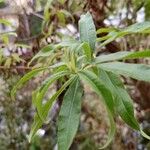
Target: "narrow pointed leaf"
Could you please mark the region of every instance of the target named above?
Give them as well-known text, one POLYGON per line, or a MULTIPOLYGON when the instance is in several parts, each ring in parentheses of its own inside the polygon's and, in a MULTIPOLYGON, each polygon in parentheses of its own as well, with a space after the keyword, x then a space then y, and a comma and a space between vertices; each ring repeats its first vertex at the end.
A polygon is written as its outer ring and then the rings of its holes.
POLYGON ((59 96, 69 85, 74 79, 74 77, 71 78, 67 81, 66 82, 51 98, 46 102, 42 108, 42 114, 43 120, 42 120, 38 114, 37 112, 34 117, 34 121, 32 125, 30 133, 28 138, 29 140, 30 143, 31 141, 34 137, 36 133, 38 130, 39 129, 41 128, 43 123, 44 123, 43 121, 46 121, 47 116, 54 102, 55 101, 56 101, 59 96))
POLYGON ((77 131, 79 123, 80 118, 81 106, 81 100, 83 92, 83 89, 79 80, 80 79, 77 79, 73 81, 73 82, 70 86, 65 95, 64 98, 59 115, 58 122, 58 149, 61 150, 68 150, 72 143, 74 137, 77 131))
POLYGON ((100 70, 100 77, 103 81, 109 90, 110 90, 114 97, 114 102, 117 112, 126 123, 131 127, 136 130, 140 130, 139 125, 137 121, 134 116, 134 112, 133 103, 129 95, 125 89, 123 84, 117 75, 114 74, 109 72, 109 73, 106 72, 102 70, 100 70))
POLYGON ((71 74, 67 71, 62 71, 57 73, 56 73, 46 79, 43 84, 39 89, 37 93, 36 100, 34 100, 35 105, 37 109, 37 111, 41 119, 43 120, 42 104, 42 101, 45 95, 48 90, 48 89, 52 83, 53 83, 60 78, 66 75, 67 75, 71 74))
POLYGON ((95 62, 98 63, 106 62, 110 61, 119 60, 133 59, 142 58, 150 57, 150 50, 146 50, 144 51, 132 52, 126 51, 118 52, 111 54, 105 55, 101 55, 95 58, 95 62))
POLYGON ((85 70, 81 72, 80 71, 79 75, 81 79, 85 81, 88 85, 90 85, 95 92, 101 97, 102 96, 104 101, 103 102, 105 105, 108 113, 108 117, 110 121, 110 128, 109 130, 107 142, 103 145, 105 146, 100 147, 100 149, 103 149, 107 147, 111 142, 115 134, 115 123, 113 117, 114 111, 114 107, 113 98, 110 92, 97 76, 93 73, 87 70, 85 70))
POLYGON ((86 14, 81 16, 81 19, 79 21, 79 26, 80 38, 81 42, 85 42, 89 43, 90 46, 93 51, 95 50, 96 36, 96 31, 95 26, 91 15, 89 12, 86 14))
POLYGON ((85 81, 88 85, 90 85, 93 90, 101 97, 101 95, 104 99, 103 103, 104 102, 107 106, 111 112, 112 114, 114 111, 114 105, 113 98, 111 93, 104 83, 102 82, 101 81, 97 76, 97 75, 92 72, 87 70, 82 70, 84 71, 79 72, 79 75, 81 79, 85 81))
POLYGON ((109 121, 110 127, 108 135, 108 138, 105 144, 101 147, 98 149, 105 149, 109 146, 113 139, 115 135, 116 129, 116 127, 112 113, 111 113, 107 107, 106 107, 108 114, 109 121))
POLYGON ((123 63, 121 62, 110 62, 112 63, 107 63, 99 64, 98 66, 104 70, 113 72, 120 75, 126 76, 139 80, 150 82, 150 65, 138 64, 123 63))
POLYGON ((11 96, 13 100, 15 95, 16 94, 16 90, 19 88, 29 80, 33 77, 37 75, 38 73, 47 69, 48 69, 48 67, 45 67, 41 68, 35 69, 31 71, 21 78, 13 88, 11 91, 11 96))

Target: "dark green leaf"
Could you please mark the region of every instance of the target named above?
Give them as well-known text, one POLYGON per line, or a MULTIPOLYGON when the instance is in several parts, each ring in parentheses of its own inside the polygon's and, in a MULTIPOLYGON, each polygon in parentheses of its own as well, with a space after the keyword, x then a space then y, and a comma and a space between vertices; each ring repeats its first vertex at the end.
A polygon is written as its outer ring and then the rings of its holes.
POLYGON ((114 74, 109 72, 109 73, 106 72, 101 69, 100 72, 100 77, 103 81, 107 87, 111 92, 113 95, 114 99, 114 103, 118 113, 125 122, 131 127, 136 130, 139 130, 139 125, 137 121, 134 116, 134 110, 132 101, 130 97, 126 91, 123 84, 117 75, 114 74))
POLYGON ((65 95, 64 98, 59 115, 58 122, 58 149, 61 150, 68 150, 72 143, 74 137, 77 131, 79 123, 80 118, 81 106, 81 100, 83 92, 83 89, 79 80, 77 79, 73 81, 73 82, 70 86, 65 95))

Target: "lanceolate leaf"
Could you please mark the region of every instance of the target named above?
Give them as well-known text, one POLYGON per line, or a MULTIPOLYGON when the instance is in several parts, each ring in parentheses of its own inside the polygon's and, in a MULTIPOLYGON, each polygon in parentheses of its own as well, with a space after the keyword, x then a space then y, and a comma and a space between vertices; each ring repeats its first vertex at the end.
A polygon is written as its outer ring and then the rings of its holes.
POLYGON ((34 102, 37 108, 37 110, 41 119, 43 120, 43 116, 42 112, 43 114, 42 109, 42 101, 51 84, 60 78, 66 75, 68 75, 71 73, 67 71, 61 71, 59 72, 54 74, 45 80, 43 84, 39 89, 37 92, 36 100, 34 100, 34 102))
POLYGON ((111 113, 107 107, 106 108, 106 109, 108 113, 108 115, 110 127, 109 131, 108 136, 107 142, 101 147, 98 149, 106 149, 107 147, 112 141, 115 135, 116 127, 112 113, 111 113))
MULTIPOLYGON (((46 120, 48 113, 50 110, 54 102, 58 97, 69 85, 74 79, 75 77, 70 78, 67 82, 66 80, 66 83, 50 98, 44 105, 43 107, 42 105, 42 114, 43 120, 41 120, 40 116, 39 116, 37 112, 34 117, 34 121, 32 125, 29 137, 29 142, 31 141, 38 130, 40 127, 41 129, 41 127, 44 122, 42 121, 47 121, 46 120)), ((36 97, 35 94, 34 97, 36 97)))
POLYGON ((99 64, 98 66, 104 70, 113 72, 117 74, 123 75, 124 76, 128 76, 134 78, 138 80, 146 81, 150 82, 150 67, 149 65, 139 64, 121 63, 123 62, 110 62, 112 63, 107 63, 99 64))
POLYGON ((108 73, 102 70, 100 70, 100 77, 103 81, 109 90, 110 90, 114 97, 114 102, 116 109, 118 113, 121 117, 128 125, 136 130, 139 130, 139 125, 137 121, 134 116, 134 112, 132 100, 131 99, 124 87, 123 83, 120 80, 118 76, 112 73, 108 73))
POLYGON ((80 78, 86 82, 86 83, 90 85, 93 90, 101 97, 101 95, 104 99, 103 103, 104 102, 107 106, 111 112, 112 114, 114 111, 114 104, 112 95, 108 88, 107 88, 105 84, 103 84, 99 78, 98 79, 97 75, 92 72, 87 70, 84 70, 80 72, 79 73, 80 78))
POLYGON ((103 146, 99 149, 103 149, 107 147, 111 142, 115 134, 115 125, 113 117, 114 111, 114 107, 113 98, 110 92, 106 86, 105 87, 105 83, 103 84, 102 80, 101 80, 93 73, 87 70, 84 70, 79 73, 80 78, 84 80, 87 84, 89 84, 96 93, 101 97, 101 94, 104 100, 103 102, 106 106, 106 110, 107 108, 108 115, 110 122, 110 128, 108 136, 108 139, 104 146, 103 146))
POLYGON ((35 69, 31 71, 21 78, 13 88, 11 92, 11 97, 14 99, 15 94, 17 89, 19 88, 25 83, 33 77, 35 76, 40 72, 44 70, 48 69, 48 67, 45 67, 41 68, 35 69))
POLYGON ((44 47, 31 59, 31 60, 28 65, 30 65, 33 61, 34 60, 40 57, 47 57, 51 55, 53 50, 54 50, 54 47, 52 45, 48 45, 44 47))
POLYGON ((79 79, 77 79, 73 81, 73 82, 70 86, 65 95, 64 98, 59 115, 58 122, 58 149, 61 150, 68 150, 72 143, 74 137, 77 131, 79 123, 80 118, 81 106, 81 100, 83 92, 83 87, 82 87, 80 82, 79 79))
POLYGON ((144 51, 132 52, 126 51, 118 52, 111 54, 105 55, 101 55, 95 58, 95 62, 98 63, 106 62, 110 61, 119 60, 134 59, 141 58, 150 57, 150 50, 146 50, 144 51))
MULTIPOLYGON (((121 30, 117 30, 117 28, 115 31, 115 29, 107 34, 105 37, 106 37, 106 41, 105 41, 99 45, 102 46, 100 47, 104 46, 118 38, 120 38, 126 35, 136 33, 150 33, 150 22, 148 21, 141 23, 137 23, 130 26, 125 29, 121 30)), ((98 41, 101 41, 101 38, 99 38, 98 41)))
POLYGON ((86 14, 81 16, 81 19, 79 20, 79 24, 80 38, 81 42, 85 42, 89 43, 90 46, 93 51, 95 50, 96 35, 96 31, 95 26, 91 15, 89 12, 86 14))

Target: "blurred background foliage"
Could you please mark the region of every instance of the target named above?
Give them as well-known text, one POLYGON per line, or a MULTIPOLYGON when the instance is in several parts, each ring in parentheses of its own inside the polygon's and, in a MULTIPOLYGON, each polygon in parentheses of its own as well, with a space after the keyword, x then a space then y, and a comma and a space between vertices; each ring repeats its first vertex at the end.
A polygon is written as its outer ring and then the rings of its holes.
MULTIPOLYGON (((0 0, 0 150, 57 150, 56 139, 56 130, 55 126, 57 121, 56 117, 59 110, 59 103, 56 103, 56 105, 50 114, 51 121, 40 130, 32 143, 28 144, 27 136, 29 133, 33 119, 34 109, 32 105, 31 95, 32 95, 31 91, 35 89, 41 82, 43 78, 47 76, 47 74, 43 74, 39 77, 31 81, 18 93, 16 101, 12 101, 10 97, 10 91, 15 83, 26 73, 33 68, 46 65, 53 58, 48 55, 45 59, 39 58, 33 61, 29 67, 28 64, 37 52, 38 53, 43 47, 52 43, 56 43, 60 42, 62 36, 72 36, 78 39, 78 21, 81 15, 85 12, 90 11, 93 17, 97 29, 104 27, 108 27, 123 28, 137 22, 150 21, 150 0, 127 0, 123 1, 113 0, 33 0, 0 0)), ((101 103, 97 100, 97 96, 86 85, 86 92, 84 97, 80 125, 77 135, 71 148, 71 150, 97 150, 99 146, 105 142, 108 129, 107 121, 107 116, 101 103)), ((150 133, 150 84, 144 82, 133 80, 127 78, 123 79, 130 94, 134 101, 136 116, 147 133, 150 133)), ((118 130, 115 138, 112 144, 106 149, 111 150, 150 150, 150 143, 125 125, 119 120, 119 119, 116 120, 118 130)), ((132 51, 139 51, 150 48, 150 36, 140 34, 138 35, 129 35, 108 44, 102 48, 97 47, 97 55, 105 53, 111 53, 123 50, 132 51)), ((142 62, 150 64, 150 59, 141 59, 135 61, 136 64, 142 62)), ((53 91, 61 85, 55 84, 53 89, 49 89, 47 96, 50 96, 53 91)), ((104 34, 98 36, 103 36, 104 34)))

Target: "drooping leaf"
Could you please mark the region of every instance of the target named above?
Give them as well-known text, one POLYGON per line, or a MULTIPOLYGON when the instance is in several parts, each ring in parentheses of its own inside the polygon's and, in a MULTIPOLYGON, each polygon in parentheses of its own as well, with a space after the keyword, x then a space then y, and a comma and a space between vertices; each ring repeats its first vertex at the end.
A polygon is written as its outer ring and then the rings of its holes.
POLYGON ((143 58, 150 57, 150 50, 146 50, 144 51, 133 52, 125 51, 118 52, 111 54, 105 55, 101 55, 95 58, 95 62, 98 63, 112 61, 117 60, 121 60, 132 59, 143 58))
POLYGON ((90 85, 93 90, 101 97, 101 95, 104 99, 103 103, 107 105, 107 106, 111 112, 112 113, 114 113, 114 104, 112 95, 108 88, 107 88, 105 84, 103 84, 99 78, 98 79, 97 75, 92 72, 87 70, 82 70, 84 71, 79 72, 79 75, 81 79, 85 81, 88 85, 90 85))
POLYGON ((47 57, 51 55, 53 50, 54 50, 54 47, 52 45, 48 45, 44 47, 31 59, 31 60, 28 64, 28 66, 36 59, 40 57, 47 57))
MULTIPOLYGON (((34 117, 34 121, 32 125, 30 133, 28 138, 30 143, 31 141, 34 137, 36 133, 38 130, 39 129, 41 128, 43 123, 44 123, 43 121, 46 121, 47 116, 54 102, 55 101, 56 101, 59 96, 69 85, 74 79, 74 77, 71 78, 67 81, 66 82, 51 98, 43 105, 45 106, 42 106, 42 114, 43 120, 41 120, 40 116, 39 116, 37 112, 34 117)), ((33 95, 34 97, 32 98, 36 98, 37 93, 34 93, 33 95)), ((33 99, 34 105, 35 103, 33 99)))
POLYGON ((68 75, 71 73, 67 71, 61 71, 59 72, 54 74, 46 79, 43 84, 39 89, 37 92, 38 95, 36 96, 36 100, 34 100, 35 106, 36 104, 38 114, 43 121, 42 106, 42 101, 51 84, 60 78, 66 75, 68 75))
POLYGON ((80 38, 81 42, 85 42, 89 43, 90 46, 93 51, 95 50, 96 36, 96 31, 95 26, 91 15, 89 12, 86 14, 81 16, 81 19, 79 21, 79 26, 80 38))
POLYGON ((106 109, 108 113, 108 115, 110 122, 110 127, 107 141, 104 146, 103 146, 99 149, 103 149, 107 147, 111 142, 115 134, 115 125, 113 117, 114 111, 114 104, 112 95, 106 86, 105 83, 101 82, 103 80, 101 80, 93 73, 87 70, 84 70, 79 73, 80 78, 85 81, 88 85, 90 85, 93 90, 101 97, 102 96, 103 103, 106 105, 106 109))
POLYGON ((101 69, 100 72, 100 77, 103 81, 107 87, 111 92, 114 98, 114 102, 117 112, 126 123, 131 127, 136 130, 139 130, 139 125, 137 121, 134 116, 134 112, 133 103, 129 95, 125 89, 123 84, 122 82, 117 75, 114 74, 109 72, 106 72, 101 69))
POLYGON ((112 113, 111 113, 107 107, 106 108, 108 115, 109 120, 109 124, 110 128, 109 126, 110 130, 109 128, 108 138, 105 144, 101 147, 98 149, 105 149, 109 146, 113 139, 115 135, 116 129, 116 127, 112 113))
POLYGON ((70 86, 65 95, 63 101, 59 115, 58 122, 58 149, 61 150, 68 150, 72 143, 74 137, 77 131, 79 123, 80 118, 81 106, 81 100, 83 92, 83 89, 79 80, 80 79, 77 79, 73 81, 73 82, 70 86))
POLYGON ((149 65, 139 64, 134 64, 119 62, 110 62, 112 63, 108 63, 98 64, 98 66, 104 70, 113 72, 120 75, 126 76, 139 80, 150 82, 150 67, 149 65))
POLYGON ((41 68, 35 69, 31 71, 21 78, 13 88, 11 91, 11 96, 13 100, 15 95, 16 94, 16 90, 19 88, 29 80, 33 77, 37 75, 38 73, 47 69, 48 69, 48 67, 45 67, 41 68))

